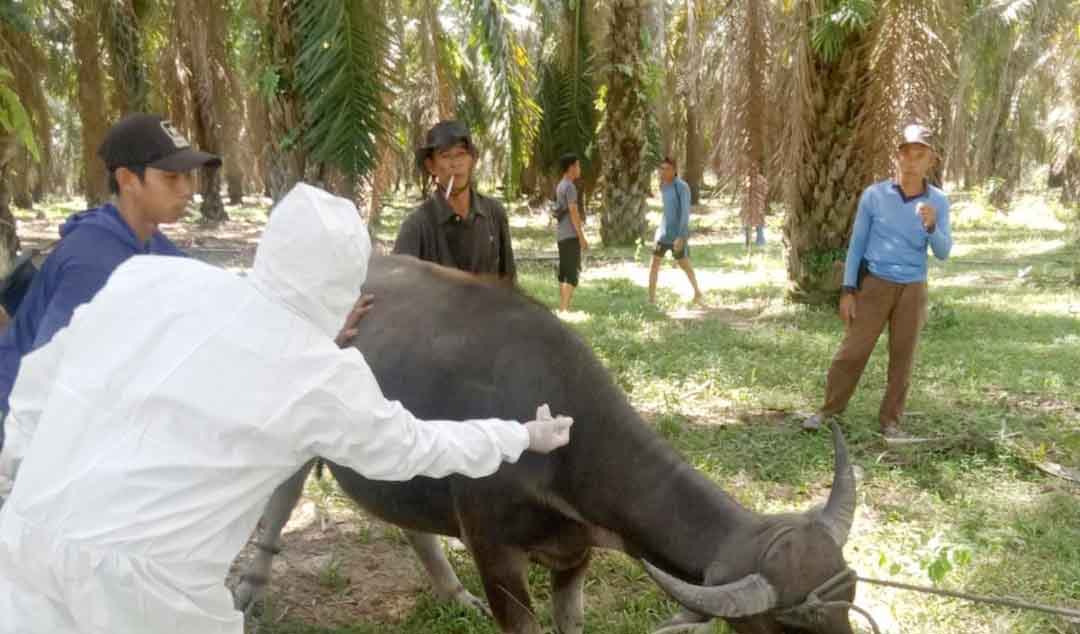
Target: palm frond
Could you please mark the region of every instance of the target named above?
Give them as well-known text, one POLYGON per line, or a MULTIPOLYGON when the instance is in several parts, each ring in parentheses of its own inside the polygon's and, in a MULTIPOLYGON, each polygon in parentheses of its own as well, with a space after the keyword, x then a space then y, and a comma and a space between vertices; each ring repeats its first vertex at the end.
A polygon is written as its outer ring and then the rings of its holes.
MULTIPOLYGON (((1070 156, 1080 155, 1080 29, 1070 29, 1057 40, 1051 52, 1052 59, 1056 60, 1055 72, 1048 73, 1054 82, 1053 94, 1057 96, 1056 102, 1051 105, 1044 125, 1050 145, 1051 154, 1049 158, 1052 172, 1059 173, 1063 170, 1070 156)), ((1080 17, 1080 3, 1073 10, 1073 23, 1080 17)))
POLYGON ((36 161, 49 161, 51 153, 51 139, 50 116, 41 69, 47 65, 47 60, 34 33, 26 7, 9 8, 0 17, 0 68, 5 72, 0 82, 16 96, 15 102, 7 95, 3 101, 7 120, 17 127, 16 137, 31 153, 36 161), (26 145, 23 131, 23 119, 24 115, 30 127, 30 138, 36 142, 32 145, 26 145))
POLYGON ((594 155, 598 114, 595 107, 594 62, 586 12, 579 1, 563 8, 562 28, 557 29, 557 41, 546 61, 541 66, 537 98, 543 114, 540 123, 540 132, 537 138, 535 159, 542 171, 553 172, 561 155, 572 152, 581 159, 584 177, 589 182, 594 172, 594 155))
POLYGON ((12 2, 2 2, 0 5, 0 23, 19 31, 27 32, 33 28, 33 22, 27 10, 26 3, 12 2))
POLYGON ((36 160, 40 160, 40 152, 30 118, 17 94, 8 85, 14 78, 10 71, 0 66, 0 130, 5 134, 12 134, 20 144, 27 148, 36 160))
POLYGON ((118 109, 124 112, 144 112, 148 110, 149 100, 149 86, 141 48, 142 35, 139 20, 134 5, 125 0, 98 0, 100 4, 101 29, 109 56, 111 72, 115 86, 118 109))
POLYGON ((871 71, 867 79, 866 121, 861 127, 862 141, 875 178, 882 178, 892 173, 893 133, 910 121, 917 121, 935 130, 941 130, 949 117, 950 88, 955 86, 954 52, 962 17, 939 4, 906 0, 889 0, 881 3, 875 23, 871 59, 871 71))
POLYGON ((776 95, 787 95, 786 104, 788 111, 779 140, 776 156, 776 170, 782 177, 786 190, 784 194, 790 207, 794 207, 792 203, 805 197, 812 186, 804 168, 813 152, 816 109, 825 97, 815 75, 816 56, 810 38, 806 36, 805 24, 812 18, 809 3, 799 3, 781 14, 778 24, 778 49, 784 51, 782 63, 786 66, 777 85, 776 95))
POLYGON ((772 37, 767 9, 762 3, 741 2, 732 6, 732 10, 719 21, 718 30, 724 37, 723 51, 728 75, 733 73, 737 79, 724 88, 728 103, 724 107, 725 119, 719 135, 726 158, 726 177, 741 183, 748 174, 767 174, 767 150, 768 98, 772 42, 772 37))
MULTIPOLYGON (((998 189, 1005 193, 997 201, 1004 204, 1020 175, 1020 165, 1027 146, 1036 147, 1049 143, 1043 132, 1031 123, 1027 113, 1033 108, 1040 109, 1048 98, 1047 91, 1040 89, 1039 76, 1048 73, 1040 70, 1040 60, 1045 60, 1054 42, 1075 28, 1076 5, 1069 0, 1036 0, 1021 2, 993 2, 974 13, 967 26, 967 33, 975 37, 964 38, 977 64, 972 96, 967 105, 975 123, 968 138, 973 151, 972 176, 977 182, 992 178, 1002 179, 1006 186, 998 189)), ((1063 64, 1059 61, 1042 66, 1055 69, 1063 64)))
POLYGON ((529 150, 535 140, 541 115, 540 108, 529 92, 535 81, 535 71, 527 54, 512 26, 507 6, 503 0, 459 0, 468 14, 473 28, 472 39, 479 47, 492 70, 495 80, 496 106, 506 112, 505 128, 509 143, 508 173, 506 179, 507 197, 516 197, 522 171, 527 163, 529 150))
POLYGON ((815 49, 827 64, 834 63, 844 50, 851 36, 868 28, 873 20, 877 4, 872 0, 826 0, 821 14, 813 18, 811 40, 815 49))
POLYGON ((451 48, 448 52, 454 55, 453 75, 458 89, 456 107, 458 119, 464 122, 475 136, 486 139, 492 135, 491 121, 495 116, 489 95, 483 80, 483 71, 474 59, 468 59, 458 47, 455 41, 449 40, 451 48))
POLYGON ((433 96, 438 108, 438 120, 448 120, 456 118, 455 103, 458 96, 450 79, 452 75, 456 76, 460 63, 460 55, 456 41, 449 37, 442 27, 439 12, 440 4, 439 0, 425 0, 422 4, 421 18, 424 24, 426 33, 422 36, 425 60, 430 66, 431 78, 430 82, 434 92, 433 96))
POLYGON ((381 19, 375 19, 369 2, 358 0, 300 0, 297 7, 298 50, 295 62, 296 84, 305 104, 303 142, 314 160, 334 165, 350 176, 363 176, 373 168, 377 159, 377 141, 386 134, 383 116, 387 109, 384 93, 391 82, 385 59, 390 34, 381 19))

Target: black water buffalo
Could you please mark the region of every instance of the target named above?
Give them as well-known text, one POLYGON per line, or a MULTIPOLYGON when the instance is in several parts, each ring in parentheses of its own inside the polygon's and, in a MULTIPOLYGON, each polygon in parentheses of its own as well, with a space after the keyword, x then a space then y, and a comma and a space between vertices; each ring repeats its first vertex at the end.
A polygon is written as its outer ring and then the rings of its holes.
MULTIPOLYGON (((404 257, 373 257, 365 290, 377 296, 376 308, 362 321, 355 343, 373 369, 385 393, 422 418, 458 419, 492 417, 529 420, 540 401, 576 419, 570 445, 546 456, 527 452, 517 464, 506 464, 492 477, 474 480, 459 476, 394 483, 368 480, 337 464, 327 464, 344 491, 369 512, 404 528, 442 596, 472 601, 453 573, 434 534, 460 537, 476 560, 491 612, 503 632, 535 634, 540 628, 533 615, 526 577, 527 562, 536 561, 551 569, 555 624, 561 634, 579 634, 583 627, 582 587, 592 547, 614 548, 651 563, 653 578, 686 608, 678 622, 726 618, 739 633, 850 633, 845 606, 826 607, 808 617, 790 609, 802 605, 810 593, 847 569, 842 552, 854 515, 855 483, 841 434, 834 429, 836 464, 832 491, 825 507, 802 514, 762 515, 748 510, 688 464, 641 419, 584 342, 541 305, 513 291, 484 285, 466 276, 404 257)), ((247 606, 265 583, 280 532, 301 491, 306 469, 281 487, 267 509, 262 551, 237 590, 238 606, 247 606)), ((854 582, 849 580, 832 599, 853 600, 854 582)), ((735 447, 717 447, 718 452, 739 450, 735 447)))

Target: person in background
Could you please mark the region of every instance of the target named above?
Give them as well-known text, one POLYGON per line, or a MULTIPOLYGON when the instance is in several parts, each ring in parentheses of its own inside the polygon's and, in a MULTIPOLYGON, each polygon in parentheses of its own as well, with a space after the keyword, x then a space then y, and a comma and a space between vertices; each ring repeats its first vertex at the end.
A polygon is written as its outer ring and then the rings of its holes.
MULTIPOLYGON (((181 256, 186 255, 159 230, 159 225, 175 223, 184 215, 193 193, 194 170, 205 166, 220 167, 220 157, 194 149, 170 122, 155 114, 132 114, 121 119, 107 133, 97 153, 107 168, 111 200, 99 207, 73 215, 59 228, 61 237, 32 280, 9 325, 0 335, 0 417, 8 411, 10 393, 24 356, 48 343, 58 331, 67 325, 77 307, 89 301, 104 285, 115 268, 132 256, 138 254, 181 256)), ((0 449, 4 442, 4 425, 0 422, 0 449)))
POLYGON ((887 440, 906 437, 900 426, 910 386, 916 346, 927 312, 928 247, 939 260, 946 260, 952 248, 948 198, 941 190, 929 184, 927 177, 937 159, 929 131, 921 125, 912 124, 905 127, 898 141, 895 158, 896 176, 866 188, 860 199, 847 252, 839 314, 845 326, 844 337, 828 371, 824 406, 803 422, 803 429, 816 430, 829 418, 843 412, 854 392, 884 326, 889 328, 889 357, 887 386, 879 411, 880 431, 887 440))
POLYGON ((560 310, 565 311, 569 310, 574 292, 578 286, 581 267, 582 252, 590 247, 585 235, 582 216, 578 204, 578 194, 574 181, 581 177, 580 161, 575 154, 565 154, 559 159, 562 177, 556 188, 556 216, 558 220, 556 232, 559 259, 558 280, 560 284, 560 310))
POLYGON ((677 175, 676 161, 670 157, 665 157, 660 166, 660 175, 663 210, 662 218, 655 234, 655 246, 650 268, 648 297, 650 303, 655 303, 655 293, 660 264, 665 254, 670 251, 679 266, 685 273, 693 289, 694 294, 692 302, 704 305, 704 298, 699 288, 693 268, 690 262, 689 233, 689 221, 691 192, 688 184, 677 175))
POLYGON ((497 200, 483 195, 476 190, 474 169, 478 153, 467 127, 459 121, 440 121, 427 132, 425 142, 416 152, 416 164, 433 182, 434 188, 429 197, 402 222, 392 253, 409 255, 444 266, 495 279, 498 284, 513 286, 517 274, 506 211, 497 200))

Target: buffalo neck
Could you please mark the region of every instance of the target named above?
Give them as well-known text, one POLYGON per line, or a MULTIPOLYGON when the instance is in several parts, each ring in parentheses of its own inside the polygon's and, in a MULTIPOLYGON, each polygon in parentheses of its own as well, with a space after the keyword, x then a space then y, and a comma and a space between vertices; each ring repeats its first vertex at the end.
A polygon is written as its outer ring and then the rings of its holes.
POLYGON ((728 538, 752 530, 754 514, 737 503, 714 483, 689 465, 625 402, 625 396, 612 394, 622 404, 612 409, 615 415, 602 416, 575 427, 568 457, 574 464, 563 472, 575 474, 576 479, 567 489, 576 498, 572 502, 585 519, 619 535, 631 556, 642 557, 670 572, 691 579, 702 579, 705 569, 728 538))

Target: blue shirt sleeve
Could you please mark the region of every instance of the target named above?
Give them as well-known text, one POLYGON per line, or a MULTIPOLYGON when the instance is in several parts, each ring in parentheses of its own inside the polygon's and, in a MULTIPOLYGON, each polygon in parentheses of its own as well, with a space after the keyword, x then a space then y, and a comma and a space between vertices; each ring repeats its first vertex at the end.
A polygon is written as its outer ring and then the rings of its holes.
POLYGON ((688 239, 689 235, 689 224, 691 191, 686 181, 679 181, 678 186, 680 190, 681 194, 679 198, 680 203, 679 218, 679 230, 678 237, 688 239))
POLYGON ((115 266, 105 267, 72 260, 63 267, 58 280, 58 284, 42 316, 33 344, 32 349, 38 348, 51 340, 55 333, 68 325, 76 308, 82 304, 88 302, 104 285, 115 266))
POLYGON ((863 192, 859 202, 855 220, 847 252, 843 282, 844 287, 856 287, 858 282, 858 274, 861 262, 865 254, 872 221, 870 207, 872 203, 870 201, 869 190, 863 192))
POLYGON ((942 195, 937 213, 937 219, 935 230, 927 236, 934 256, 940 260, 946 260, 951 252, 952 245, 950 219, 949 217, 950 205, 947 199, 942 195))

